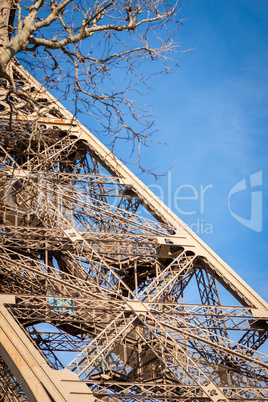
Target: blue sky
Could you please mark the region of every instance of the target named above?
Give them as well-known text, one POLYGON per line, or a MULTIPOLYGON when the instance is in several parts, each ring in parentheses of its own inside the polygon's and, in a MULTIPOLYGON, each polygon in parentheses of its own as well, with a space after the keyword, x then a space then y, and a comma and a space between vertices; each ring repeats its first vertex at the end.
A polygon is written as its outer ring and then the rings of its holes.
MULTIPOLYGON (((143 100, 153 105, 152 112, 157 118, 157 133, 154 139, 167 144, 153 144, 148 148, 143 150, 143 161, 146 168, 157 168, 156 172, 163 173, 173 166, 169 174, 159 179, 156 183, 151 175, 142 175, 141 179, 188 224, 244 279, 264 298, 268 301, 267 251, 268 226, 267 209, 267 192, 268 188, 267 171, 267 135, 268 37, 267 33, 268 7, 268 0, 185 0, 180 17, 185 20, 177 38, 181 43, 181 51, 194 50, 178 55, 179 69, 177 73, 153 77, 150 83, 154 90, 143 100), (246 186, 245 190, 233 194, 230 200, 230 211, 228 207, 228 195, 236 183, 246 186), (257 172, 258 186, 252 189, 255 193, 251 193, 250 184, 250 176, 257 172), (243 225, 240 221, 248 219, 253 229, 243 225), (260 204, 261 194, 263 199, 263 208, 260 204), (182 201, 183 196, 193 198, 182 201)), ((129 152, 128 147, 121 144, 120 154, 127 160, 129 152)), ((139 173, 137 166, 129 165, 135 173, 139 173)), ((82 122, 87 123, 89 117, 81 116, 82 122)), ((71 101, 64 103, 68 107, 72 107, 71 101)), ((102 136, 101 141, 107 142, 106 138, 102 136)))
POLYGON ((156 183, 150 176, 142 176, 143 181, 162 197, 183 220, 191 225, 210 246, 215 251, 264 298, 268 300, 267 251, 268 230, 267 225, 267 191, 268 187, 267 174, 267 131, 268 37, 267 32, 268 10, 268 2, 264 0, 186 0, 180 16, 186 19, 179 33, 179 38, 182 43, 181 50, 195 49, 188 53, 181 54, 178 58, 180 65, 178 73, 156 79, 151 82, 154 89, 150 99, 154 105, 153 112, 157 117, 157 125, 158 133, 154 139, 166 142, 166 145, 156 144, 145 150, 143 155, 147 167, 158 167, 158 172, 164 172, 175 162, 170 174, 160 179, 156 183), (232 195, 229 208, 236 215, 249 220, 251 216, 257 221, 254 229, 259 230, 260 218, 262 222, 262 231, 255 231, 238 222, 228 210, 228 195, 233 186, 245 178, 247 189, 232 195), (261 184, 251 190, 258 191, 252 205, 250 186, 250 176, 256 172, 261 184), (209 186, 204 195, 204 207, 201 212, 200 198, 203 191, 201 186, 209 186), (181 200, 183 196, 194 197, 188 200, 181 200), (259 204, 262 191, 263 207, 259 204), (178 206, 181 211, 192 214, 178 213, 178 206))
MULTIPOLYGON (((160 178, 156 183, 151 175, 142 175, 141 179, 176 213, 255 290, 268 301, 267 249, 268 231, 267 202, 268 184, 267 142, 268 37, 267 33, 268 9, 268 0, 186 0, 180 15, 185 21, 177 37, 182 42, 181 51, 194 50, 178 55, 180 67, 178 72, 167 76, 162 75, 151 80, 151 86, 155 89, 145 100, 153 106, 152 113, 157 116, 157 133, 154 139, 167 144, 153 144, 148 148, 143 150, 143 162, 147 168, 155 168, 158 173, 164 172, 173 166, 167 175, 160 178), (228 209, 228 196, 238 182, 240 191, 232 194, 228 209), (250 184, 257 185, 251 189, 250 184), (188 196, 192 199, 181 199, 188 196)), ((134 172, 139 173, 136 165, 129 165, 134 172)), ((126 150, 122 147, 122 155, 126 150)))

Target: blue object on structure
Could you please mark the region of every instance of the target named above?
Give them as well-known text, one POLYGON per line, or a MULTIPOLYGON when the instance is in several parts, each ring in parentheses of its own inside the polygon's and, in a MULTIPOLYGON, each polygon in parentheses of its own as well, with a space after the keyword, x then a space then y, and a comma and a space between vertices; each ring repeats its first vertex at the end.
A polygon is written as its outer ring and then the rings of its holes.
POLYGON ((48 301, 51 306, 49 307, 50 309, 59 313, 64 313, 73 314, 74 312, 73 304, 71 300, 66 299, 62 298, 57 298, 57 295, 56 295, 49 293, 49 296, 53 298, 49 298, 48 301))
MULTIPOLYGON (((114 364, 115 366, 114 360, 111 354, 107 355, 104 359, 104 353, 101 353, 99 357, 96 361, 95 363, 97 364, 95 368, 100 372, 104 372, 108 371, 113 368, 114 364)), ((92 354, 97 355, 99 354, 99 350, 98 348, 91 351, 92 354)))

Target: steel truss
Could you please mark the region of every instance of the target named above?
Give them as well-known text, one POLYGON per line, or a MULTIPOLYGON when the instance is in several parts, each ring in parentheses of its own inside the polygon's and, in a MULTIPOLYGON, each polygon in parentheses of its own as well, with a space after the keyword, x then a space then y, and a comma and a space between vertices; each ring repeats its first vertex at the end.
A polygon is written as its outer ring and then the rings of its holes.
POLYGON ((246 283, 194 234, 145 186, 14 59, 10 67, 19 92, 11 95, 6 80, 0 83, 0 104, 1 126, 0 143, 1 193, 0 216, 0 328, 0 396, 3 401, 163 401, 211 401, 216 402, 239 401, 266 401, 268 397, 268 357, 258 350, 268 337, 268 305, 246 283), (232 295, 230 306, 221 305, 221 292, 232 295))

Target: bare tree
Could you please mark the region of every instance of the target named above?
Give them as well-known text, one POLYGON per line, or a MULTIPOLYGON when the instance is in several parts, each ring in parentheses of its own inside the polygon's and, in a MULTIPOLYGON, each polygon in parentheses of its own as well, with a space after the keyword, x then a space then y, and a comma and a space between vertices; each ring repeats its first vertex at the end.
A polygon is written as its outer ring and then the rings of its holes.
POLYGON ((57 89, 57 96, 61 92, 62 98, 75 100, 73 114, 86 113, 98 120, 98 124, 89 124, 91 129, 111 136, 111 145, 113 148, 118 139, 131 141, 134 150, 138 150, 138 160, 140 164, 140 145, 145 144, 153 130, 154 119, 148 112, 148 108, 143 104, 141 95, 150 87, 148 80, 152 74, 167 73, 178 66, 173 54, 178 52, 179 45, 175 37, 182 22, 178 17, 181 6, 171 0, 63 0, 58 3, 54 0, 0 0, 2 11, 1 37, 2 41, 2 50, 0 56, 0 77, 8 81, 11 90, 20 96, 19 91, 8 71, 8 64, 15 57, 22 59, 28 66, 33 74, 50 90, 57 89), (9 35, 3 35, 7 30, 5 14, 11 9, 8 31, 9 35))

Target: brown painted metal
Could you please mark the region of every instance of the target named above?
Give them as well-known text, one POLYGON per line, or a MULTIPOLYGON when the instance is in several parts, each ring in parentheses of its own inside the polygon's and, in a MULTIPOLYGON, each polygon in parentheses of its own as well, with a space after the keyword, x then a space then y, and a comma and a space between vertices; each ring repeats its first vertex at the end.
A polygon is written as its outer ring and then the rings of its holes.
POLYGON ((8 86, 4 79, 0 83, 0 115, 1 119, 0 148, 0 290, 1 294, 0 337, 0 395, 14 400, 47 401, 178 401, 266 401, 268 397, 268 371, 267 356, 258 351, 267 338, 268 304, 255 292, 172 212, 15 60, 9 67, 22 92, 30 93, 35 106, 30 108, 20 97, 8 96, 8 86), (232 295, 233 306, 221 305, 221 292, 232 295), (11 116, 9 104, 14 108, 11 116))

